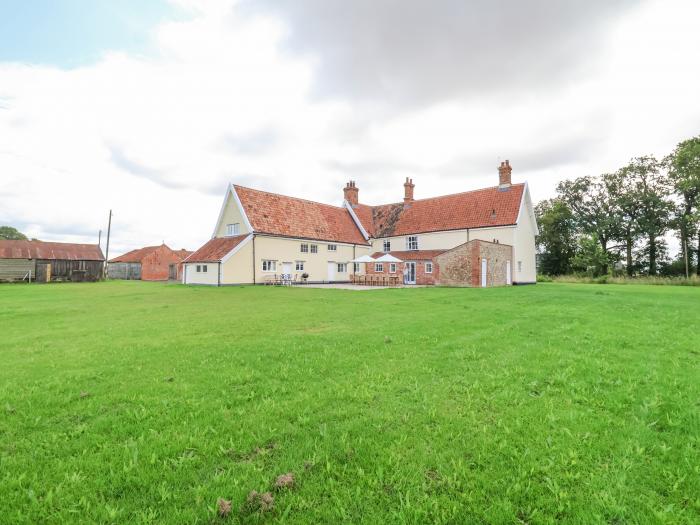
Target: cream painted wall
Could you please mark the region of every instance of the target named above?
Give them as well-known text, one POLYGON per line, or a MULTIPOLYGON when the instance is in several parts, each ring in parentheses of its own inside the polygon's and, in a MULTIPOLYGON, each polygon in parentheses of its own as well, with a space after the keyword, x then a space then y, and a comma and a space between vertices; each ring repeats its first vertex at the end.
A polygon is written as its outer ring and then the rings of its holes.
POLYGON ((517 283, 531 283, 536 282, 536 265, 535 226, 529 213, 523 213, 515 230, 514 255, 514 261, 512 269, 513 273, 513 281, 517 283))
POLYGON ((226 201, 221 219, 217 225, 214 237, 222 237, 226 236, 226 226, 230 224, 240 223, 240 227, 239 234, 244 235, 251 232, 246 226, 243 216, 231 192, 227 192, 227 196, 226 201))
MULTIPOLYGON (((513 241, 514 228, 514 227, 489 228, 435 232, 418 234, 418 249, 423 250, 450 249, 460 245, 470 240, 476 239, 485 240, 491 242, 495 239, 500 243, 512 245, 513 241)), ((406 236, 388 237, 391 242, 391 247, 392 251, 402 251, 406 250, 406 236)), ((372 240, 372 246, 373 252, 379 251, 383 251, 383 244, 384 238, 372 240)))
POLYGON ((187 284, 203 284, 216 286, 218 282, 219 263, 193 263, 189 264, 184 264, 184 282, 187 284), (202 266, 207 265, 207 272, 196 272, 196 265, 202 266))
POLYGON ((253 243, 252 239, 244 244, 232 257, 222 264, 222 284, 249 284, 253 282, 253 243))

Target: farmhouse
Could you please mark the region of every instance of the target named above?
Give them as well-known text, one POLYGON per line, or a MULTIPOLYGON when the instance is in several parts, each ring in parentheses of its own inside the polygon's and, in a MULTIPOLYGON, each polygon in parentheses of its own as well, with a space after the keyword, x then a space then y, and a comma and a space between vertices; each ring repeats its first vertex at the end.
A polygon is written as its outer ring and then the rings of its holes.
POLYGON ((512 166, 505 160, 498 168, 499 184, 492 187, 425 199, 414 199, 414 181, 405 179, 403 202, 374 206, 359 202, 359 189, 354 181, 348 182, 343 190, 342 206, 334 206, 234 185, 228 187, 211 240, 184 261, 183 282, 187 284, 225 285, 230 284, 262 284, 283 275, 290 281, 327 282, 375 281, 379 279, 407 284, 437 284, 459 286, 489 286, 534 283, 536 279, 535 250, 536 221, 527 183, 512 184, 511 180, 512 166), (373 257, 369 263, 352 262, 364 255, 373 257), (387 255, 395 263, 375 260, 387 255))
POLYGON ((59 281, 95 281, 101 278, 103 274, 104 257, 99 245, 20 240, 0 240, 0 281, 20 281, 24 279, 40 282, 59 281))
POLYGON ((108 278, 116 279, 158 281, 181 279, 182 261, 192 253, 186 250, 173 250, 164 244, 157 246, 150 246, 134 250, 108 261, 108 278))

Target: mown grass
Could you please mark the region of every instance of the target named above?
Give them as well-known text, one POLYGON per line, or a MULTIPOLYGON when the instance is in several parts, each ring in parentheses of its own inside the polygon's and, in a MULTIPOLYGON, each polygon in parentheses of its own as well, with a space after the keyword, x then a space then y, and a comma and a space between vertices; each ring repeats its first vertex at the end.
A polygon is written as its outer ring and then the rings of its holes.
POLYGON ((631 277, 606 275, 595 277, 573 274, 575 275, 561 275, 557 276, 541 275, 537 275, 537 281, 541 283, 549 283, 553 282, 560 283, 593 284, 625 284, 646 285, 669 286, 700 286, 700 278, 696 275, 692 275, 688 277, 674 276, 635 276, 631 277))
POLYGON ((0 286, 0 523, 15 523, 697 523, 700 519, 700 332, 698 328, 700 290, 693 288, 632 286, 544 285, 495 289, 403 289, 360 292, 259 287, 221 289, 134 282, 113 283, 0 286), (273 492, 274 507, 263 512, 244 501, 251 490, 273 492), (276 490, 272 486, 277 475, 289 472, 294 473, 294 487, 276 490), (217 498, 231 500, 232 511, 226 518, 217 516, 217 498))

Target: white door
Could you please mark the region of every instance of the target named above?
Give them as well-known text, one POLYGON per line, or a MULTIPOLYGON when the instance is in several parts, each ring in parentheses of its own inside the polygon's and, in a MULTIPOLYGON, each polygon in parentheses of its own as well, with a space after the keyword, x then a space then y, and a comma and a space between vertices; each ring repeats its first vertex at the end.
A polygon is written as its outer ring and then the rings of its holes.
POLYGON ((511 261, 509 259, 507 262, 506 273, 507 285, 511 285, 512 283, 511 265, 511 261))
POLYGON ((487 284, 487 259, 483 258, 481 264, 481 286, 486 288, 487 284))
POLYGON ((283 278, 291 278, 292 276, 292 263, 290 262, 284 262, 283 265, 283 273, 285 277, 283 278))
POLYGON ((416 284, 416 263, 414 262, 407 262, 406 265, 407 272, 406 277, 406 284, 416 284))
POLYGON ((333 262, 329 262, 328 265, 328 281, 331 282, 335 280, 336 265, 337 264, 333 262))

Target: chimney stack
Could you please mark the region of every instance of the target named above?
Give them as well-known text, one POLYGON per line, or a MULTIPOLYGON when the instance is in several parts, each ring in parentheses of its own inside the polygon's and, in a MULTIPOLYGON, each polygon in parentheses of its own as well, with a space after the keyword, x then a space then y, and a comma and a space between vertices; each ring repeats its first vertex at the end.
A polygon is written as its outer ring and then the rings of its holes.
POLYGON ((359 201, 359 190, 356 186, 355 181, 350 180, 346 185, 343 191, 344 195, 344 199, 353 207, 358 205, 359 201))
POLYGON ((414 189, 415 185, 414 185, 412 180, 407 177, 404 186, 405 191, 404 200, 404 206, 410 205, 410 203, 414 201, 414 189))
POLYGON ((511 186, 511 176, 512 168, 510 164, 509 165, 509 160, 505 160, 505 161, 501 163, 498 169, 499 175, 499 188, 506 189, 511 186))

